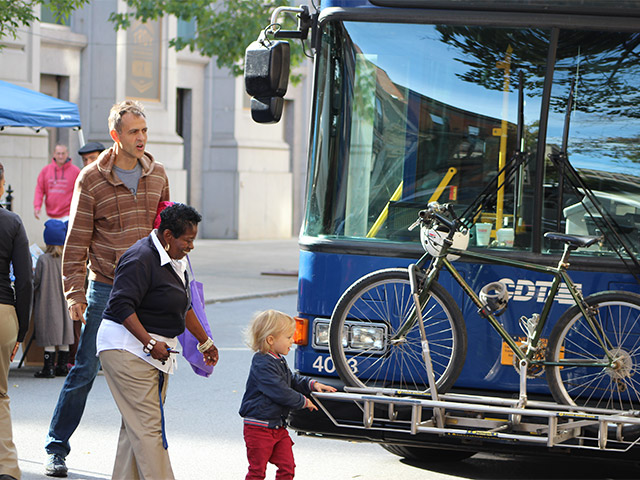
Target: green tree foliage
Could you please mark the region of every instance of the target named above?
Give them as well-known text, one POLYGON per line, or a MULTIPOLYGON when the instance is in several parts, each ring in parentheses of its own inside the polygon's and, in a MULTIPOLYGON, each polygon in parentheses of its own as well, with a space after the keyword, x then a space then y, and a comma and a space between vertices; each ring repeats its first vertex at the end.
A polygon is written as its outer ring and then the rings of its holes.
POLYGON ((14 38, 16 37, 17 31, 21 24, 30 24, 35 18, 32 7, 35 1, 31 0, 24 1, 4 0, 0 0, 0 38, 10 35, 14 38))
MULTIPOLYGON (((10 36, 16 38, 18 30, 21 26, 28 26, 37 19, 34 13, 34 9, 39 5, 47 5, 54 15, 57 20, 65 18, 74 10, 81 7, 90 0, 0 0, 0 40, 6 36, 10 36)), ((0 44, 0 49, 2 48, 2 44, 0 44)))
MULTIPOLYGON (((143 21, 154 20, 168 14, 187 21, 196 20, 196 32, 193 39, 177 37, 170 40, 170 45, 179 50, 188 48, 192 51, 197 51, 206 56, 215 56, 218 67, 228 67, 234 75, 241 75, 243 71, 242 61, 247 47, 269 23, 271 13, 277 6, 290 6, 290 2, 286 0, 276 0, 266 3, 262 0, 228 0, 213 2, 206 0, 126 0, 130 11, 126 13, 112 13, 110 19, 117 28, 127 28, 133 19, 143 21)), ((300 64, 303 57, 300 42, 291 42, 292 67, 300 64)), ((283 26, 286 30, 295 28, 296 22, 291 15, 282 16, 286 22, 283 26)))

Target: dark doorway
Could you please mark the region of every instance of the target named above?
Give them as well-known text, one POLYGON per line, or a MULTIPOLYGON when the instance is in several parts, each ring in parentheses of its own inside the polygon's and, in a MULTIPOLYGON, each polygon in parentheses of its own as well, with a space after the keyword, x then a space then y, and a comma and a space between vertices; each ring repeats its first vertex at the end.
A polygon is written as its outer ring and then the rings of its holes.
POLYGON ((188 89, 178 88, 176 99, 176 133, 183 138, 183 167, 187 172, 186 186, 187 190, 187 203, 192 204, 191 192, 192 177, 192 163, 191 159, 192 151, 191 147, 192 125, 192 90, 188 89))

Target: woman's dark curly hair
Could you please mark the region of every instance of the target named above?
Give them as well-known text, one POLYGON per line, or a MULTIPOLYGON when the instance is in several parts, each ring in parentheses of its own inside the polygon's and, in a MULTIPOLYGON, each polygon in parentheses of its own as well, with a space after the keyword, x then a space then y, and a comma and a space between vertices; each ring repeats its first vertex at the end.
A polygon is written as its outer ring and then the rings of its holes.
POLYGON ((169 230, 175 239, 183 235, 189 226, 194 227, 202 220, 202 216, 191 206, 179 203, 176 203, 164 209, 160 214, 161 221, 158 230, 161 234, 165 230, 169 230))

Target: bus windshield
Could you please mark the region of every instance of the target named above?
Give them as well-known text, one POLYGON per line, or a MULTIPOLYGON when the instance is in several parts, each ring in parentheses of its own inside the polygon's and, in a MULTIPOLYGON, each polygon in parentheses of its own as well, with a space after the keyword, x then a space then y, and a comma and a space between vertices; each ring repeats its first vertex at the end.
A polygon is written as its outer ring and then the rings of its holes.
MULTIPOLYGON (((494 181, 499 172, 520 150, 531 160, 520 167, 512 181, 495 190, 491 203, 473 222, 471 245, 482 248, 532 249, 533 222, 540 222, 540 231, 562 231, 572 234, 596 235, 600 231, 580 190, 559 189, 559 173, 547 155, 565 148, 570 162, 613 218, 620 232, 638 252, 640 221, 640 179, 636 174, 640 151, 640 33, 571 29, 531 28, 334 21, 325 23, 316 61, 316 95, 312 131, 307 208, 303 236, 382 242, 413 242, 419 234, 406 229, 416 219, 418 210, 431 201, 451 203, 460 214, 494 181), (542 168, 543 185, 535 186, 536 169, 542 168), (534 160, 541 149, 546 159, 539 168, 534 160), (542 202, 542 215, 536 218, 533 206, 542 202), (548 93, 548 109, 544 105, 545 81, 548 93), (541 120, 545 123, 545 135, 540 135, 541 120)), ((579 253, 603 255, 601 246, 579 253)), ((546 250, 556 247, 543 243, 546 250)))

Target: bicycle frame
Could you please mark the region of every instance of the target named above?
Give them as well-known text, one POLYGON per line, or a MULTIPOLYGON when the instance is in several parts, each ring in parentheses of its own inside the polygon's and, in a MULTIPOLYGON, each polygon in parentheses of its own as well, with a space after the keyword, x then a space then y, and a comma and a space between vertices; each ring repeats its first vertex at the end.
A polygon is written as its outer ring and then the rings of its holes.
MULTIPOLYGON (((567 273, 568 258, 572 249, 566 245, 562 256, 556 267, 552 267, 514 260, 491 255, 452 248, 447 248, 444 244, 441 256, 434 258, 428 268, 423 267, 432 257, 426 252, 416 263, 418 269, 427 272, 420 297, 420 303, 424 305, 428 296, 429 286, 436 281, 439 273, 443 268, 450 273, 453 278, 478 308, 486 313, 485 317, 494 329, 507 344, 520 361, 526 360, 529 365, 558 366, 577 366, 584 365, 585 361, 548 362, 544 360, 538 360, 534 358, 543 329, 546 324, 556 295, 562 282, 564 282, 574 301, 588 321, 589 325, 601 346, 607 354, 607 359, 600 362, 587 362, 591 366, 610 367, 613 363, 613 358, 608 351, 612 347, 595 321, 589 307, 584 301, 583 297, 567 273), (545 301, 527 351, 523 352, 511 336, 492 313, 486 311, 485 307, 478 296, 470 287, 451 262, 446 258, 448 254, 453 254, 460 257, 484 261, 488 263, 515 267, 552 275, 553 279, 548 295, 545 301)), ((412 313, 403 327, 399 329, 396 336, 401 336, 413 327, 418 319, 416 314, 412 313)))

